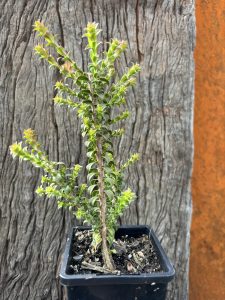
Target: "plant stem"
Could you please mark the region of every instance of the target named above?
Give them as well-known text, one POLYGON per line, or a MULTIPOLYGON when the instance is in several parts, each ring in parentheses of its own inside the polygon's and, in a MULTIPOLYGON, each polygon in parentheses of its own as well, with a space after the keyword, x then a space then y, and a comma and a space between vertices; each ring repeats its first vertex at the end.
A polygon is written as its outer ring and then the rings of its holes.
POLYGON ((97 142, 97 152, 96 157, 97 155, 98 173, 98 184, 99 190, 100 210, 100 217, 101 227, 102 247, 102 253, 104 264, 106 268, 112 271, 116 269, 114 267, 113 265, 113 261, 112 256, 109 249, 107 241, 107 236, 106 215, 106 208, 107 210, 106 203, 106 198, 104 190, 104 171, 102 155, 102 139, 98 137, 97 142))
MULTIPOLYGON (((101 245, 101 250, 104 264, 105 268, 106 268, 111 271, 115 271, 115 269, 111 253, 110 252, 107 241, 107 236, 106 215, 107 207, 106 202, 106 198, 104 190, 105 190, 104 179, 104 161, 103 163, 102 139, 101 137, 97 137, 96 144, 96 156, 97 160, 98 178, 99 201, 100 210, 100 214, 101 232, 100 230, 102 240, 101 245)), ((93 118, 94 124, 97 124, 96 115, 96 99, 94 96, 93 90, 91 86, 90 87, 90 88, 92 96, 92 100, 93 118)))

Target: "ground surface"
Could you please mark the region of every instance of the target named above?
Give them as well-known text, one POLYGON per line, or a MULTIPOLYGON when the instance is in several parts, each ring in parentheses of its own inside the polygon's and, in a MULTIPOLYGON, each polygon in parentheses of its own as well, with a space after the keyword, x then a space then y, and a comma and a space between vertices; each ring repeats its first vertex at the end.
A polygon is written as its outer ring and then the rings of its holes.
MULTIPOLYGON (((113 247, 114 251, 113 258, 117 274, 132 274, 147 273, 158 272, 162 271, 160 264, 159 259, 151 241, 147 235, 143 235, 139 237, 130 237, 126 235, 117 240, 113 243, 113 247)), ((89 249, 91 249, 91 243, 92 239, 90 230, 85 230, 81 231, 76 231, 73 241, 72 258, 69 269, 71 273, 108 273, 103 267, 103 263, 101 254, 100 249, 95 253, 89 249)))

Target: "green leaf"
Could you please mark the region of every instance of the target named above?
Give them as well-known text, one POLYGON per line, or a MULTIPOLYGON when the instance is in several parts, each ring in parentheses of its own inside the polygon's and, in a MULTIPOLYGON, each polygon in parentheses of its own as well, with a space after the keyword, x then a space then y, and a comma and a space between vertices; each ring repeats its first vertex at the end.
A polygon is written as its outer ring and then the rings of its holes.
POLYGON ((95 157, 96 151, 94 150, 92 151, 88 151, 87 153, 87 157, 90 158, 95 157))
POLYGON ((112 187, 115 183, 115 179, 111 177, 107 177, 109 176, 105 177, 105 182, 110 184, 112 187))
POLYGON ((90 202, 94 205, 96 205, 96 203, 99 199, 99 197, 97 196, 92 197, 90 198, 90 202))
POLYGON ((105 190, 105 193, 108 197, 109 198, 111 199, 114 198, 114 193, 110 190, 105 190))
POLYGON ((108 234, 107 239, 110 245, 112 244, 115 238, 115 229, 109 226, 108 227, 108 234))
POLYGON ((88 140, 84 142, 85 146, 87 147, 92 143, 90 142, 92 141, 88 140))
POLYGON ((79 85, 85 82, 88 82, 89 80, 87 76, 83 75, 82 75, 78 77, 76 81, 77 84, 79 85))
POLYGON ((95 191, 93 190, 97 188, 97 185, 95 184, 88 187, 88 191, 91 195, 93 191, 95 191))
POLYGON ((95 167, 96 162, 92 162, 90 163, 86 166, 86 168, 89 172, 91 170, 94 165, 95 167))
POLYGON ((109 84, 109 80, 108 79, 104 77, 100 77, 99 80, 101 82, 105 82, 103 83, 109 84))
POLYGON ((88 174, 87 177, 87 178, 90 182, 91 180, 95 175, 97 178, 97 175, 98 177, 97 172, 92 172, 88 174))
POLYGON ((111 174, 112 173, 112 169, 108 167, 106 167, 104 168, 106 173, 111 174))
POLYGON ((82 89, 78 94, 78 96, 77 94, 78 98, 83 98, 84 97, 85 98, 91 94, 91 92, 90 91, 86 89, 82 89))
POLYGON ((92 246, 93 246, 96 251, 99 246, 102 240, 101 236, 99 232, 93 232, 92 246))
POLYGON ((106 141, 104 145, 105 146, 109 148, 112 148, 113 147, 113 143, 110 141, 106 141))
POLYGON ((58 208, 61 208, 65 206, 65 203, 61 201, 58 201, 57 204, 58 204, 58 208))

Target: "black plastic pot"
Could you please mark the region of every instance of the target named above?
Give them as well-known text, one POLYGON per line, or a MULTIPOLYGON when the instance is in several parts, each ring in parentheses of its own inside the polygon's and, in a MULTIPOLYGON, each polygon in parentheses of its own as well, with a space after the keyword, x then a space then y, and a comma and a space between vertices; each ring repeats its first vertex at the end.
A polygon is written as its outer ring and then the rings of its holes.
MULTIPOLYGON (((138 275, 98 275, 94 274, 80 275, 78 274, 74 275, 70 275, 69 268, 70 262, 72 258, 71 256, 73 235, 74 233, 74 227, 68 239, 62 261, 60 275, 60 283, 65 286, 67 291, 68 300, 162 300, 166 298, 167 283, 174 278, 175 271, 168 259, 157 238, 152 230, 147 226, 120 226, 116 233, 116 238, 125 235, 137 237, 143 234, 149 235, 159 257, 163 272, 145 273, 138 275)), ((77 227, 81 230, 88 229, 87 227, 77 227)))

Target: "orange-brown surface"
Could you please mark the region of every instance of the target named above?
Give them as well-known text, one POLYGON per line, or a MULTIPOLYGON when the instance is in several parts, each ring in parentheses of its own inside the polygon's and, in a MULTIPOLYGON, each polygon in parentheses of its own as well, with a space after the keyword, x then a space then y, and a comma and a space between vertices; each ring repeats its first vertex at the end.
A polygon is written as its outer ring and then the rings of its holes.
POLYGON ((192 187, 193 199, 193 215, 191 239, 190 282, 190 300, 225 300, 225 0, 196 0, 197 35, 195 56, 196 68, 195 95, 195 109, 194 126, 195 148, 193 179, 192 187))

